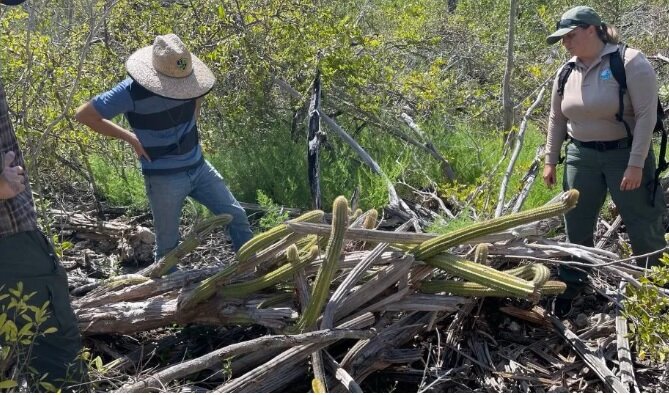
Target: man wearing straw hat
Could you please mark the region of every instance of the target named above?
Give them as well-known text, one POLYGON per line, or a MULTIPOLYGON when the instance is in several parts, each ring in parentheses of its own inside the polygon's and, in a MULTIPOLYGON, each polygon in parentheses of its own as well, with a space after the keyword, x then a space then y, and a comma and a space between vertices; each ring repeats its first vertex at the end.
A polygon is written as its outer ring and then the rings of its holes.
MULTIPOLYGON (((65 391, 82 388, 71 388, 66 385, 85 381, 86 369, 78 358, 82 345, 77 319, 70 304, 67 276, 49 240, 38 228, 36 213, 27 174, 24 170, 24 159, 11 123, 4 87, 0 81, 0 296, 0 319, 6 331, 10 320, 19 329, 37 321, 35 311, 27 310, 24 314, 12 299, 17 299, 16 293, 9 290, 21 290, 21 296, 31 295, 27 302, 28 306, 44 307, 47 318, 38 328, 32 327, 31 331, 38 333, 29 345, 16 346, 25 336, 12 341, 9 330, 0 334, 0 350, 10 350, 20 356, 15 360, 28 366, 36 371, 32 375, 27 367, 15 366, 22 374, 26 373, 33 377, 25 377, 31 386, 27 391, 40 391, 52 389, 45 386, 39 387, 39 382, 51 384, 55 388, 65 391)), ((19 5, 23 0, 0 0, 2 5, 19 5)))
POLYGON ((140 160, 146 189, 152 212, 156 236, 155 259, 159 259, 177 246, 179 239, 179 219, 184 200, 189 196, 201 203, 216 215, 226 213, 231 214, 233 219, 228 228, 233 246, 236 252, 252 235, 246 213, 227 187, 222 177, 203 156, 198 134, 197 119, 202 98, 213 88, 215 78, 210 69, 199 59, 190 53, 177 35, 169 34, 156 37, 153 45, 142 48, 133 53, 125 63, 129 77, 108 91, 97 96, 77 109, 76 119, 100 134, 124 140, 131 145, 140 160), (109 120, 120 114, 124 114, 132 130, 127 130, 109 120))

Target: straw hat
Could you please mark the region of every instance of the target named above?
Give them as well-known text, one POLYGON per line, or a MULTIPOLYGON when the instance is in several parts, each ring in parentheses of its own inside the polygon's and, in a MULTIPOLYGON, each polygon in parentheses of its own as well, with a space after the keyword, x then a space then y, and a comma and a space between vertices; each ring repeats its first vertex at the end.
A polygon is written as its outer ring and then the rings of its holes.
POLYGON ((215 77, 209 68, 198 58, 190 53, 178 36, 174 34, 169 34, 156 37, 153 45, 142 48, 133 53, 126 62, 126 69, 132 79, 148 90, 162 97, 186 100, 200 97, 208 93, 214 85, 215 77))

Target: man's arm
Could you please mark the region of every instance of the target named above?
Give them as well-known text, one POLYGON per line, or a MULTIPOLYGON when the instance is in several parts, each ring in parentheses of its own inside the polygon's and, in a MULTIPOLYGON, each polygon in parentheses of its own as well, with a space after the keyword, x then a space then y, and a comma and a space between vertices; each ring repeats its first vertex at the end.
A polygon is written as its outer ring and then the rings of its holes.
POLYGON ((13 166, 11 165, 15 158, 15 154, 13 151, 9 151, 2 156, 2 169, 0 173, 0 199, 10 199, 14 197, 25 190, 24 177, 24 169, 20 166, 13 166))
POLYGON ((101 134, 107 136, 123 140, 131 145, 139 157, 143 157, 150 161, 150 158, 142 146, 135 134, 123 128, 108 120, 103 118, 95 108, 91 102, 87 102, 78 108, 75 115, 75 119, 79 122, 87 126, 96 132, 101 134))

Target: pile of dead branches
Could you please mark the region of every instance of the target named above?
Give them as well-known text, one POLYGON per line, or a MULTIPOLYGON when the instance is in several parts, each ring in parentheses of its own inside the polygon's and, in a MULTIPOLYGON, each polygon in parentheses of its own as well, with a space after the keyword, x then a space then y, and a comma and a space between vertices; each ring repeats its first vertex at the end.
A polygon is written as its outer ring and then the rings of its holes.
MULTIPOLYGON (((196 226, 185 240, 166 257, 138 273, 114 277, 88 286, 85 295, 74 302, 83 334, 129 334, 152 330, 176 324, 261 325, 273 334, 235 343, 203 355, 139 377, 118 389, 123 392, 156 391, 167 388, 173 382, 206 370, 221 369, 221 361, 235 357, 246 361, 247 369, 215 388, 222 392, 268 392, 281 390, 295 380, 312 377, 312 390, 360 392, 359 383, 375 372, 393 367, 401 368, 424 357, 425 350, 410 343, 438 325, 452 324, 472 309, 474 298, 485 296, 516 298, 535 305, 541 298, 563 292, 565 284, 550 279, 551 272, 540 261, 550 261, 572 255, 633 279, 624 262, 617 264, 617 255, 597 248, 587 249, 543 239, 543 235, 555 225, 555 218, 576 205, 579 193, 571 190, 545 206, 479 223, 442 235, 409 232, 411 221, 392 232, 376 230, 378 216, 375 210, 351 212, 345 198, 341 197, 334 202, 331 224, 323 224, 323 211, 312 211, 257 236, 241 248, 235 261, 225 266, 168 273, 210 233, 230 220, 227 215, 211 218, 196 226)), ((623 389, 616 377, 610 378, 605 364, 590 360, 587 365, 603 372, 608 388, 623 389)), ((560 333, 569 341, 570 331, 565 327, 560 333)), ((574 349, 578 351, 579 343, 572 339, 574 349)), ((588 358, 586 349, 578 353, 588 358)), ((120 357, 113 365, 124 363, 120 357)))

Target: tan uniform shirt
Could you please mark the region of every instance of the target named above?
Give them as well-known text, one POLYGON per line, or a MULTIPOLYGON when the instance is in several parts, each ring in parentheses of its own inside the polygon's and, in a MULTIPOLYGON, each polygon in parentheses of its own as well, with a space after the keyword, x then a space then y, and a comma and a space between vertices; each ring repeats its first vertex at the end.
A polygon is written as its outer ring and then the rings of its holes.
MULTIPOLYGON (((617 51, 617 44, 606 44, 598 59, 587 67, 575 57, 570 60, 576 64, 566 83, 563 98, 557 94, 558 78, 554 80, 548 130, 545 164, 557 164, 562 146, 567 134, 579 141, 610 141, 626 138, 627 134, 623 123, 616 120, 616 114, 619 109, 619 86, 610 69, 608 54, 617 51)), ((657 112, 658 88, 657 77, 651 65, 642 53, 634 49, 627 48, 624 59, 628 90, 624 97, 624 118, 629 125, 634 138, 628 165, 642 168, 650 146, 652 132, 656 123, 657 112)))

